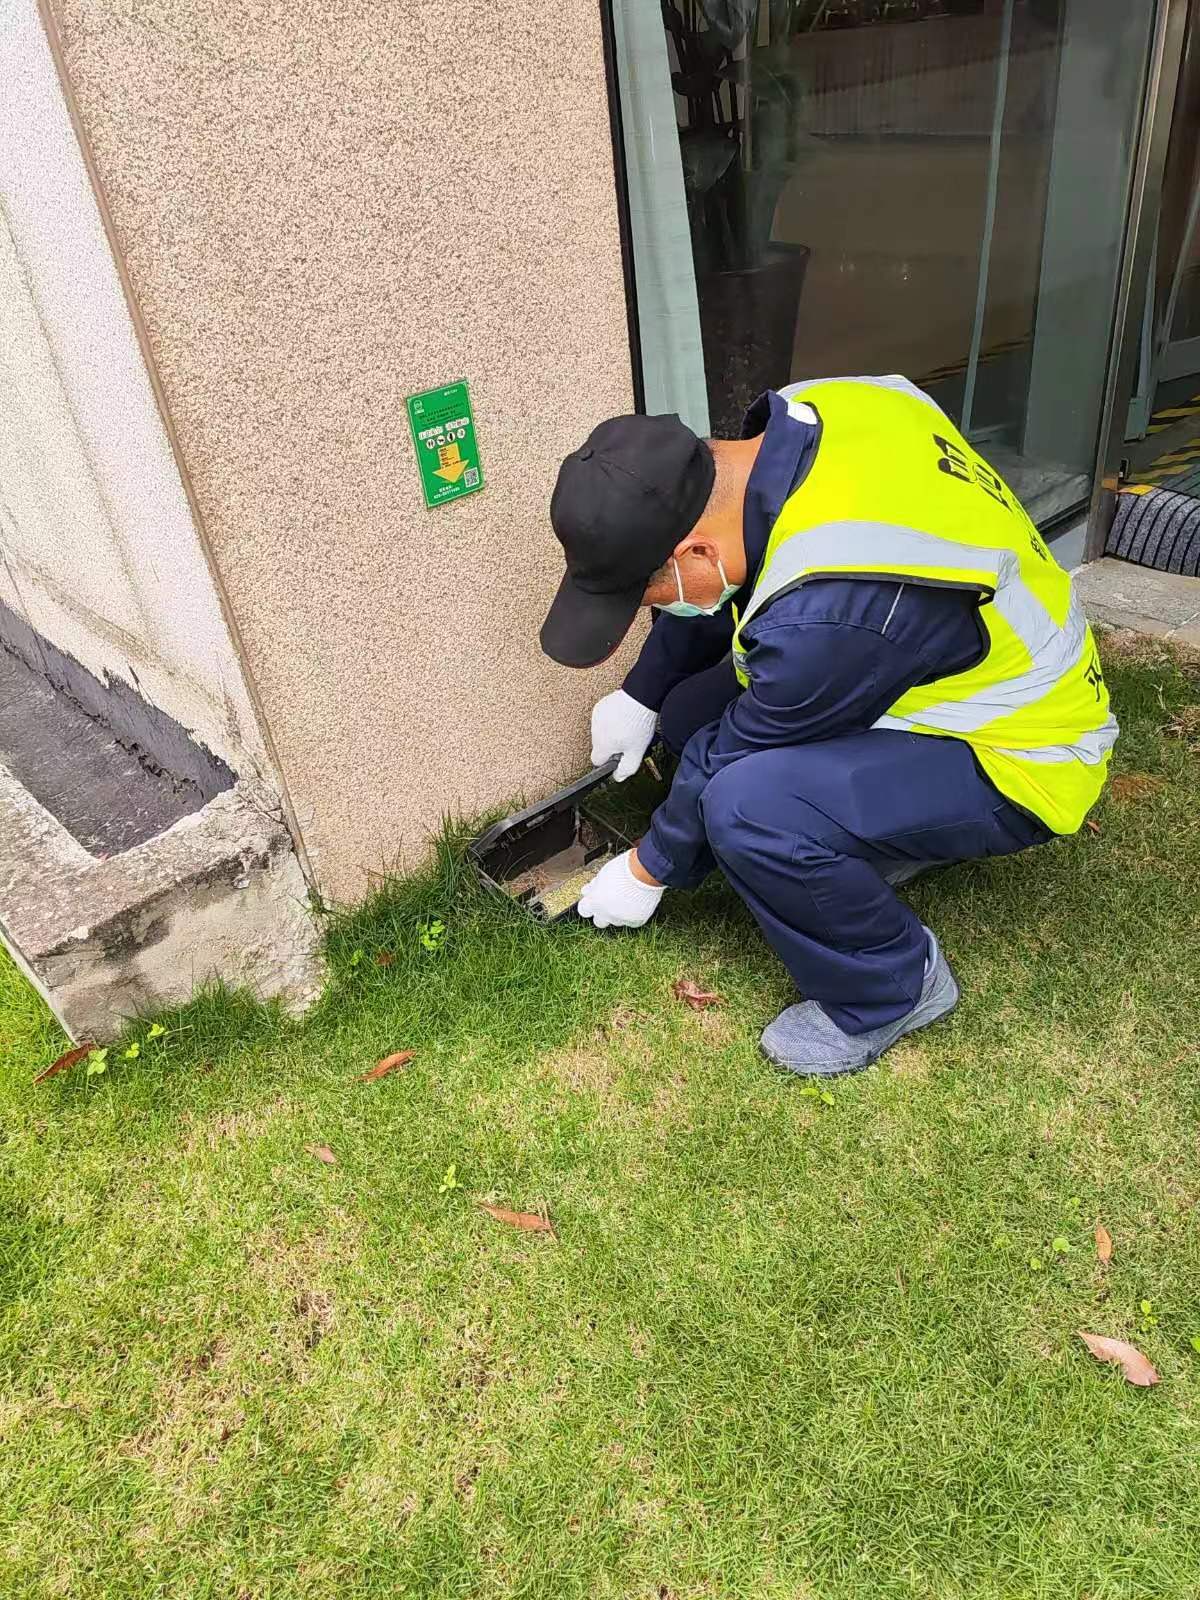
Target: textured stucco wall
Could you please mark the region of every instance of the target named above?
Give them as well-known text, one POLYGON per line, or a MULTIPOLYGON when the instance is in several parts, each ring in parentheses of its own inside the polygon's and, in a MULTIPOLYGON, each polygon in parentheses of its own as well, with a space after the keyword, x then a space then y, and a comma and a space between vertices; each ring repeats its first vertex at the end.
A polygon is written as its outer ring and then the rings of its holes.
POLYGON ((0 437, 0 601, 98 677, 110 674, 132 685, 241 772, 263 768, 262 739, 191 515, 34 0, 6 0, 0 11, 0 437))
POLYGON ((629 362, 599 23, 596 0, 570 0, 549 9, 509 0, 452 11, 422 3, 328 5, 325 0, 197 6, 193 0, 49 0, 66 66, 203 520, 321 886, 336 897, 362 893, 368 872, 420 857, 443 811, 472 812, 512 793, 542 793, 587 760, 586 707, 620 676, 620 661, 592 674, 570 674, 540 657, 536 630, 562 568, 546 514, 557 461, 603 416, 630 408, 629 362), (406 393, 465 376, 471 385, 487 489, 438 512, 424 510, 404 419, 406 393))

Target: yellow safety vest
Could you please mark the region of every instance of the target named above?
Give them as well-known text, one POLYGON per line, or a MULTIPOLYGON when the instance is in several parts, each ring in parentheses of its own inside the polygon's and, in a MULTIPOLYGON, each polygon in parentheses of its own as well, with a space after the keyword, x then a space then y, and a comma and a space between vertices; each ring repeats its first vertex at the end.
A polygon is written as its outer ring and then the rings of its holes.
POLYGON ((805 403, 815 409, 822 430, 811 468, 779 512, 749 604, 735 625, 734 666, 744 687, 753 679, 753 644, 742 643, 742 630, 781 594, 815 577, 870 576, 977 591, 987 648, 976 666, 906 691, 874 726, 964 739, 997 789, 1062 835, 1077 831, 1103 787, 1116 729, 1093 638, 1067 573, 1058 565, 1011 490, 973 449, 933 401, 917 390, 858 379, 838 379, 791 386, 784 393, 791 407, 805 403))

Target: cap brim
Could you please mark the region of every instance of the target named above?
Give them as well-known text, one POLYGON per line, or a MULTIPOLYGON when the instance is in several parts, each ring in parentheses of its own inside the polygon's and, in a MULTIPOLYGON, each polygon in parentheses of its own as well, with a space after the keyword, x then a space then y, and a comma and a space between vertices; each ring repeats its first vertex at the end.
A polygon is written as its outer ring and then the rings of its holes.
POLYGON ((560 664, 575 668, 586 668, 600 664, 615 652, 628 632, 641 605, 645 589, 644 579, 632 590, 614 594, 589 592, 580 588, 569 572, 563 580, 541 630, 540 641, 544 653, 560 664))

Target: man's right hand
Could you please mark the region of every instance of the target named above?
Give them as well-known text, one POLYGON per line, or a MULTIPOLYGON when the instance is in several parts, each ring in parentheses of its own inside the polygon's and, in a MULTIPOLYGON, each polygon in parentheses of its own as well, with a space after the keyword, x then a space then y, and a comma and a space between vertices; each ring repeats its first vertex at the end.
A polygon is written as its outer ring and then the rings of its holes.
POLYGON ((665 892, 665 887, 648 878, 643 867, 641 877, 633 870, 632 863, 636 858, 636 850, 630 850, 606 864, 585 887, 578 901, 577 910, 580 917, 591 920, 597 928, 635 928, 643 926, 655 912, 665 892))
POLYGON ((622 690, 617 690, 600 700, 593 709, 591 720, 592 749, 591 758, 594 766, 598 766, 618 754, 621 759, 613 775, 616 782, 623 782, 636 773, 653 739, 657 722, 657 713, 643 706, 622 690))

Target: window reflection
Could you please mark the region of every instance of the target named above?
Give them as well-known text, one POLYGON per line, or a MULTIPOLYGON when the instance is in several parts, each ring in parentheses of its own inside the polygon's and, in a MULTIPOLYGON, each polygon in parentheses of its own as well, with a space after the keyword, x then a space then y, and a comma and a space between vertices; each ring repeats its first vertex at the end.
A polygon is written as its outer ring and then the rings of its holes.
POLYGON ((1131 143, 1153 0, 615 0, 629 77, 621 92, 636 200, 633 232, 644 345, 671 409, 700 412, 715 435, 737 432, 743 408, 758 392, 806 377, 899 371, 925 386, 1006 474, 1036 516, 1049 516, 1086 494, 1098 421, 1131 143), (678 150, 666 155, 654 130, 674 122, 678 150), (675 209, 674 235, 655 226, 675 209))

